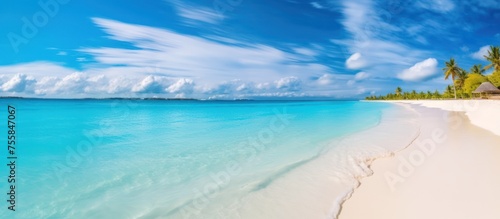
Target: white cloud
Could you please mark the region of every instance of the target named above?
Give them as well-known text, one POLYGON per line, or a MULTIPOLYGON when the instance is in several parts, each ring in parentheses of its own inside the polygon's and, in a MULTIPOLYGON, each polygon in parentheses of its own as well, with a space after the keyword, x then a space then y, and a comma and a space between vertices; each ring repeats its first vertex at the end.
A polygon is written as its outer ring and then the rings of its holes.
POLYGON ((322 76, 317 79, 319 80, 317 80, 320 85, 326 85, 334 83, 334 77, 330 74, 326 74, 322 75, 322 76))
MULTIPOLYGON (((320 64, 310 63, 297 63, 301 61, 311 60, 309 56, 317 54, 314 50, 306 48, 295 48, 294 52, 308 57, 299 56, 279 50, 273 47, 259 44, 251 44, 235 41, 229 44, 192 36, 178 34, 167 30, 137 25, 133 25, 105 19, 93 18, 96 24, 110 34, 110 38, 131 43, 140 49, 133 50, 109 48, 86 48, 81 51, 88 53, 101 63, 107 65, 124 65, 129 66, 124 70, 131 71, 132 67, 141 68, 150 68, 153 64, 158 74, 177 78, 196 78, 200 87, 216 87, 220 81, 230 81, 236 78, 246 82, 257 83, 271 82, 288 77, 303 79, 317 75, 322 75, 329 71, 328 67, 320 64)), ((250 85, 243 85, 239 90, 246 90, 250 85)))
POLYGON ((343 0, 341 4, 341 11, 345 18, 341 22, 345 29, 351 35, 346 39, 332 39, 331 41, 341 47, 343 51, 352 54, 346 61, 345 66, 350 69, 362 70, 369 72, 377 72, 378 77, 395 77, 395 73, 403 70, 406 66, 411 65, 429 56, 430 52, 414 48, 404 43, 408 39, 400 39, 401 33, 406 32, 414 38, 418 42, 423 44, 428 43, 426 39, 420 36, 420 32, 423 27, 417 26, 408 28, 394 25, 390 17, 377 7, 376 1, 366 0, 353 1, 349 0, 343 0))
POLYGON ((50 76, 46 76, 37 80, 35 91, 36 96, 37 95, 41 95, 42 96, 47 94, 53 92, 55 84, 56 84, 59 79, 58 77, 50 76))
POLYGON ((315 8, 320 9, 324 9, 324 5, 323 7, 320 3, 316 2, 311 2, 310 4, 315 8))
POLYGON ((94 76, 89 76, 84 79, 87 81, 87 87, 84 88, 85 93, 90 93, 94 94, 99 93, 111 93, 110 90, 110 80, 106 76, 102 75, 96 75, 94 76))
POLYGON ((262 83, 258 83, 255 87, 260 90, 265 90, 270 89, 271 86, 270 83, 266 82, 262 83))
POLYGON ((36 75, 53 75, 55 74, 58 75, 72 74, 75 70, 63 67, 59 65, 53 63, 47 62, 32 62, 30 63, 24 63, 6 66, 0 66, 0 71, 2 75, 15 75, 19 73, 25 74, 36 75))
POLYGON ((364 72, 360 72, 356 74, 354 78, 356 81, 360 81, 368 78, 371 76, 368 73, 364 72))
POLYGON ((222 94, 228 96, 232 95, 251 94, 260 93, 258 92, 264 91, 271 90, 272 88, 269 83, 263 83, 255 84, 251 82, 245 82, 241 80, 237 79, 233 79, 235 80, 227 81, 223 82, 212 88, 207 89, 204 93, 211 94, 222 94))
POLYGON ((366 89, 367 88, 361 87, 357 87, 357 92, 355 93, 359 94, 357 95, 364 94, 367 92, 366 89))
POLYGON ((421 0, 416 2, 416 5, 420 7, 425 9, 430 10, 437 12, 443 13, 452 11, 455 7, 455 4, 450 0, 421 0))
POLYGON ((380 16, 380 10, 377 9, 374 1, 368 0, 357 0, 359 1, 344 0, 342 3, 342 12, 344 15, 344 19, 342 23, 347 31, 348 31, 352 34, 356 41, 362 43, 363 41, 370 40, 376 37, 384 38, 387 37, 391 37, 391 33, 394 31, 400 31, 401 29, 388 23, 387 20, 380 16))
POLYGON ((175 93, 180 94, 178 93, 186 94, 190 94, 193 92, 195 84, 193 80, 192 79, 188 79, 182 78, 176 82, 169 86, 166 90, 167 91, 171 93, 175 93))
POLYGON ((291 76, 293 77, 288 77, 282 78, 276 81, 275 80, 276 88, 277 88, 281 90, 292 91, 297 91, 301 89, 301 81, 299 78, 295 77, 291 76))
POLYGON ((139 93, 163 93, 165 89, 164 81, 162 77, 158 77, 151 75, 149 75, 137 84, 132 87, 132 92, 139 93))
POLYGON ((189 24, 194 24, 197 22, 201 22, 205 23, 216 24, 223 20, 224 16, 221 14, 210 8, 203 7, 190 5, 186 4, 186 2, 174 1, 172 2, 175 7, 177 11, 179 16, 185 19, 185 22, 189 24))
POLYGON ((312 49, 300 47, 288 52, 267 45, 243 42, 231 39, 231 42, 180 34, 169 30, 139 25, 134 25, 106 19, 94 18, 95 24, 105 32, 110 39, 129 43, 134 48, 113 48, 107 47, 78 49, 80 56, 96 62, 86 65, 79 71, 48 62, 35 62, 0 67, 0 83, 1 87, 0 96, 18 91, 15 95, 28 96, 67 97, 148 97, 152 94, 163 97, 180 96, 198 98, 216 97, 221 95, 230 98, 234 97, 241 98, 261 97, 304 96, 318 94, 322 95, 353 94, 345 89, 338 91, 334 82, 344 82, 353 76, 332 74, 330 68, 322 64, 311 62, 311 58, 322 49, 311 45, 312 49), (32 81, 30 85, 23 88, 22 83, 14 81, 7 83, 19 72, 32 81))
POLYGON ((27 76, 23 74, 17 74, 8 81, 1 85, 1 90, 7 92, 17 92, 15 93, 27 91, 26 90, 27 88, 36 83, 35 79, 33 77, 27 76))
POLYGON ((133 82, 130 80, 123 77, 116 77, 109 80, 107 85, 105 89, 107 93, 112 94, 117 94, 130 92, 133 88, 133 82))
POLYGON ((147 68, 155 65, 162 73, 187 78, 201 78, 201 81, 216 83, 233 79, 237 75, 242 79, 280 79, 291 68, 309 71, 307 65, 295 65, 286 61, 297 60, 296 56, 266 45, 241 43, 237 46, 218 43, 213 41, 197 37, 179 34, 166 30, 144 26, 127 24, 110 20, 95 18, 95 23, 110 34, 110 38, 121 41, 129 42, 141 49, 93 48, 89 48, 80 50, 94 56, 95 60, 106 65, 124 65, 131 67, 147 68))
POLYGON ((248 88, 247 84, 242 84, 236 88, 236 91, 240 91, 239 92, 247 90, 248 88))
POLYGON ((220 15, 212 11, 204 9, 198 8, 183 8, 179 9, 179 15, 187 19, 198 21, 215 24, 219 22, 221 19, 220 15))
POLYGON ((88 77, 82 73, 74 73, 66 76, 56 83, 54 88, 56 92, 63 93, 83 93, 85 92, 88 85, 88 80, 87 82, 88 77))
POLYGON ((471 54, 471 57, 478 60, 486 60, 486 58, 484 56, 488 55, 488 50, 491 48, 489 47, 491 46, 487 45, 482 47, 479 49, 480 50, 471 54))
POLYGON ((296 53, 306 56, 316 56, 318 53, 316 51, 306 48, 295 48, 293 49, 296 53))
POLYGON ((428 78, 433 76, 438 71, 437 67, 438 63, 436 59, 432 58, 430 58, 418 63, 398 74, 398 78, 402 80, 409 81, 420 81, 428 78))
POLYGON ((346 67, 350 69, 358 69, 362 68, 366 66, 366 62, 363 58, 361 54, 362 53, 355 53, 349 57, 346 61, 346 67))

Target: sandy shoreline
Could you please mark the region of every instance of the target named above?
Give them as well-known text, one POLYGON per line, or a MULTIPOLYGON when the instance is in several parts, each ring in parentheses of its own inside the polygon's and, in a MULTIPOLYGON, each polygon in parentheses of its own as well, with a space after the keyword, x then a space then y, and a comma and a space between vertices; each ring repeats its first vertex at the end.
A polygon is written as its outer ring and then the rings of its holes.
POLYGON ((336 139, 328 143, 324 150, 314 158, 296 168, 291 172, 282 176, 266 187, 250 194, 235 203, 234 209, 239 209, 233 214, 227 213, 228 218, 334 218, 338 215, 340 204, 344 202, 359 185, 359 180, 372 174, 369 167, 372 161, 379 158, 392 156, 393 152, 401 150, 408 146, 419 134, 419 126, 417 122, 418 115, 406 106, 401 105, 388 108, 383 111, 381 121, 377 126, 336 139))
POLYGON ((386 219, 397 218, 500 218, 499 199, 500 191, 500 117, 496 113, 500 112, 500 101, 458 101, 401 101, 410 106, 420 114, 421 132, 419 137, 407 148, 391 157, 376 159, 370 167, 375 174, 361 180, 361 186, 356 189, 351 197, 343 204, 339 219, 359 218, 382 218, 386 219))
POLYGON ((471 123, 475 125, 493 133, 500 136, 500 118, 498 115, 500 108, 500 100, 448 100, 444 101, 438 100, 409 100, 407 101, 394 101, 400 103, 407 103, 415 105, 419 105, 424 106, 430 108, 436 108, 449 111, 458 112, 464 112, 467 116, 471 123))

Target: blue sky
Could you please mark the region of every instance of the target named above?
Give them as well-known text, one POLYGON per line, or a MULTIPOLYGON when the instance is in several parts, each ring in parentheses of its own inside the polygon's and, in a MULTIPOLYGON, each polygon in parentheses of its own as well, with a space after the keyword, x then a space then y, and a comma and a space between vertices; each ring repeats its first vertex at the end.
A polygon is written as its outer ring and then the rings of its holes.
POLYGON ((455 1, 451 0, 381 1, 357 0, 314 0, 310 1, 292 0, 208 0, 204 1, 116 0, 101 1, 55 0, 25 1, 5 1, 0 4, 0 96, 51 97, 75 98, 88 97, 181 97, 226 99, 245 98, 359 98, 372 94, 384 94, 401 85, 406 90, 442 90, 450 81, 443 81, 442 70, 445 61, 454 56, 460 66, 466 69, 477 63, 487 64, 482 56, 490 45, 500 45, 500 2, 493 0, 455 1))

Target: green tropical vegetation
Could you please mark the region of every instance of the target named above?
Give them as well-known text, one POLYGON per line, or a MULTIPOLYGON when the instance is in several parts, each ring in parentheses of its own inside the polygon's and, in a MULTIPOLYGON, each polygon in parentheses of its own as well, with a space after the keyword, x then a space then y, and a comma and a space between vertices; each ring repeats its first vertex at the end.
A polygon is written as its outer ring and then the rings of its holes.
POLYGON ((483 68, 481 64, 477 64, 479 65, 475 65, 471 67, 470 73, 473 74, 478 74, 483 75, 483 74, 486 70, 483 68))
POLYGON ((482 75, 478 74, 469 74, 462 87, 461 88, 462 91, 467 94, 471 94, 481 83, 488 81, 486 77, 482 75))
MULTIPOLYGON (((443 69, 445 76, 445 80, 446 80, 451 76, 452 81, 455 81, 455 77, 463 70, 459 67, 458 66, 453 58, 451 58, 450 61, 444 63, 446 67, 443 69)), ((457 99, 456 92, 456 86, 454 86, 454 95, 455 99, 457 99)))
POLYGON ((490 50, 488 50, 488 55, 485 56, 486 59, 490 62, 491 62, 489 65, 485 66, 486 71, 487 70, 493 67, 496 72, 500 71, 500 48, 498 47, 490 46, 490 50))
POLYGON ((449 61, 445 62, 445 67, 443 70, 445 80, 450 79, 452 80, 452 84, 446 87, 443 93, 441 93, 437 90, 433 91, 421 91, 419 92, 415 90, 409 91, 404 91, 401 87, 397 87, 394 93, 390 93, 386 95, 381 95, 377 96, 373 95, 366 97, 366 100, 399 100, 422 99, 448 99, 452 98, 457 99, 472 98, 472 92, 484 82, 489 82, 500 89, 500 47, 496 46, 490 46, 488 54, 484 56, 489 63, 489 64, 484 67, 480 64, 473 65, 470 69, 470 71, 466 71, 457 64, 453 57, 449 61), (488 69, 493 69, 493 73, 486 76, 484 74, 488 69))

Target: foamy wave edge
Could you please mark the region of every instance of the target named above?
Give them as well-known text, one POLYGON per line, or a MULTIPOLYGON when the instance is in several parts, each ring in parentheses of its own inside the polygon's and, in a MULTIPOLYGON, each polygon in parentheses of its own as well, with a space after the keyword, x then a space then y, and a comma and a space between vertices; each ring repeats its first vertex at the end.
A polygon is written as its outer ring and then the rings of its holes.
POLYGON ((383 112, 381 120, 378 125, 369 129, 346 136, 340 141, 344 141, 345 146, 341 152, 338 156, 345 156, 354 158, 354 162, 351 161, 350 170, 344 170, 351 174, 350 179, 344 178, 344 180, 353 180, 352 188, 348 189, 341 195, 337 197, 327 217, 337 219, 341 213, 343 204, 352 197, 352 196, 361 185, 361 179, 372 176, 374 172, 370 167, 375 160, 386 157, 392 157, 397 153, 409 147, 420 135, 420 124, 419 120, 420 114, 409 105, 404 104, 394 103, 395 107, 383 112), (392 128, 401 131, 405 125, 410 125, 413 130, 409 135, 402 138, 392 138, 388 143, 388 138, 381 137, 380 135, 376 138, 364 138, 371 139, 370 145, 389 145, 386 147, 376 148, 375 150, 371 149, 368 152, 356 147, 367 147, 354 143, 362 136, 373 134, 377 135, 387 128, 392 128), (410 114, 414 117, 408 118, 403 114, 410 114), (404 119, 404 121, 394 121, 392 120, 404 119), (347 149, 345 147, 352 147, 353 145, 356 149, 351 148, 347 149), (358 150, 356 154, 352 152, 358 150), (374 152, 376 154, 369 154, 374 152))

